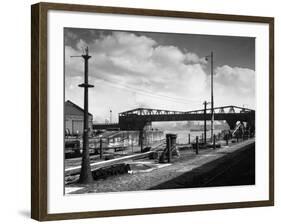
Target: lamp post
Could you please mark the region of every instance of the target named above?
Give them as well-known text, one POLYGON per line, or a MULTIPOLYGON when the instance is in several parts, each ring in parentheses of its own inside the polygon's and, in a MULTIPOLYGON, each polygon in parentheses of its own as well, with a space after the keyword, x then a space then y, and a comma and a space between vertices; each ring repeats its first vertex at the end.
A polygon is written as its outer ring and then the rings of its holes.
POLYGON ((78 85, 79 87, 84 88, 84 111, 83 132, 83 146, 82 159, 80 175, 79 179, 79 183, 92 183, 93 181, 90 164, 89 147, 89 132, 88 111, 88 88, 91 88, 95 86, 88 84, 88 61, 91 57, 88 53, 88 47, 86 47, 85 50, 85 54, 84 54, 80 56, 70 56, 73 57, 82 57, 84 60, 84 83, 78 85))
POLYGON ((209 57, 211 60, 211 140, 213 139, 214 127, 214 102, 213 87, 213 52, 211 52, 211 55, 206 56, 206 59, 207 61, 209 57))

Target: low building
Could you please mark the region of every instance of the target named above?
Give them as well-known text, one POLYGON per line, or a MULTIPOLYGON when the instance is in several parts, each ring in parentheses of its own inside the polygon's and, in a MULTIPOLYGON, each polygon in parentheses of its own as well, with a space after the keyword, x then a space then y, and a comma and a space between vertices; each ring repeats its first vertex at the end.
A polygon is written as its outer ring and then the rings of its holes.
MULTIPOLYGON (((65 119, 65 133, 68 135, 81 135, 84 133, 83 132, 84 110, 80 107, 71 101, 69 100, 68 99, 65 103, 64 111, 65 119)), ((89 113, 88 112, 88 116, 90 133, 92 132, 93 119, 93 115, 89 113)))

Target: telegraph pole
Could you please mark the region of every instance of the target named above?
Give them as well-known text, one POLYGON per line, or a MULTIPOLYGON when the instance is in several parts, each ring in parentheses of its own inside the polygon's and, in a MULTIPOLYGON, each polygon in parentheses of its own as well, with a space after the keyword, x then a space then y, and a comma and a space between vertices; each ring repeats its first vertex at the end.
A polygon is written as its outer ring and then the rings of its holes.
POLYGON ((88 88, 91 88, 95 86, 88 84, 88 61, 91 57, 88 53, 88 47, 86 47, 85 50, 85 54, 84 54, 80 56, 70 56, 73 57, 82 57, 84 60, 84 83, 78 85, 79 87, 84 88, 84 111, 83 132, 83 146, 82 159, 80 175, 79 179, 79 183, 84 183, 88 184, 93 182, 93 178, 92 176, 90 164, 89 147, 89 131, 88 110, 88 88))
POLYGON ((211 52, 211 138, 213 138, 214 128, 214 103, 213 88, 213 52, 211 52))
POLYGON ((207 136, 206 138, 207 132, 207 123, 206 125, 207 121, 207 117, 206 119, 207 113, 207 103, 208 105, 207 101, 204 101, 203 105, 204 103, 204 144, 206 144, 206 140, 207 136))
POLYGON ((214 103, 213 88, 213 52, 211 52, 211 55, 206 56, 206 59, 207 61, 209 57, 211 60, 211 140, 213 139, 214 127, 214 103))

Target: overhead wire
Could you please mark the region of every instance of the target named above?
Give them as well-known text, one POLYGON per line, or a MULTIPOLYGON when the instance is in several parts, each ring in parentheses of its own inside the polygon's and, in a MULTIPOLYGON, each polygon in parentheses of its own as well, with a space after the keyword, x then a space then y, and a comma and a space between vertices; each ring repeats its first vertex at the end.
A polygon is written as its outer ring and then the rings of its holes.
POLYGON ((192 101, 193 103, 197 102, 202 102, 198 100, 185 99, 183 98, 178 98, 170 96, 160 94, 156 94, 152 92, 145 90, 143 90, 136 88, 130 86, 125 84, 115 83, 112 82, 107 80, 101 79, 104 83, 109 84, 109 85, 114 87, 123 89, 127 90, 131 92, 137 93, 143 95, 145 95, 160 99, 166 100, 177 103, 182 104, 190 105, 192 101), (186 102, 189 101, 190 101, 190 103, 186 102))

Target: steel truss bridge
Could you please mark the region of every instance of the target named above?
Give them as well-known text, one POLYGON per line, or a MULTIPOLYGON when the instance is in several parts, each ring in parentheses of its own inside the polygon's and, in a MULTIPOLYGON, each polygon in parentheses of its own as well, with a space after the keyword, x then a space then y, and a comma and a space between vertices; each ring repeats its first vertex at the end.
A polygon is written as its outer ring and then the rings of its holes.
MULTIPOLYGON (((145 126, 151 124, 151 122, 177 121, 198 121, 211 120, 211 108, 205 110, 203 109, 199 110, 187 111, 174 111, 157 109, 143 108, 137 108, 135 109, 126 111, 119 114, 119 122, 112 124, 94 124, 92 128, 96 130, 101 129, 106 129, 117 128, 121 130, 143 130, 145 126)), ((230 129, 234 129, 237 121, 246 122, 253 127, 255 126, 255 111, 251 109, 236 106, 230 106, 214 107, 214 120, 226 121, 230 127, 230 129)))

